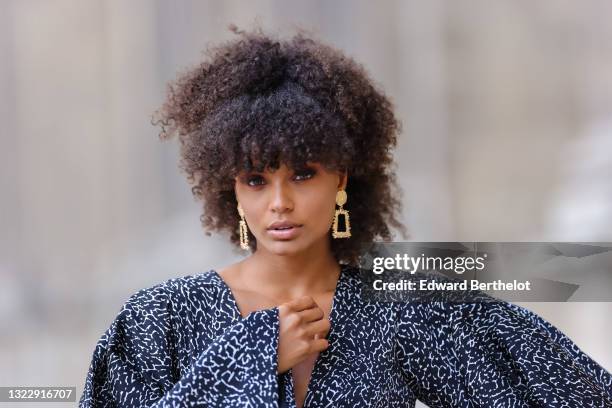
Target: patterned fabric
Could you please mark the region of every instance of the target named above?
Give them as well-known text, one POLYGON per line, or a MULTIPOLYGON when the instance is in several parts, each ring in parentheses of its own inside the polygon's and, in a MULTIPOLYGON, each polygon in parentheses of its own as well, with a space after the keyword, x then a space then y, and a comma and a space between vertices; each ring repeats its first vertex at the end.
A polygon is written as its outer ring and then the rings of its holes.
MULTIPOLYGON (((535 314, 518 306, 503 302, 467 303, 414 303, 364 302, 360 296, 361 281, 357 269, 343 266, 334 297, 330 317, 329 348, 320 354, 313 370, 304 407, 414 407, 417 398, 432 407, 612 407, 612 376, 574 345, 566 336, 535 314)), ((230 289, 214 269, 200 274, 176 278, 138 292, 131 296, 96 346, 79 407, 295 407, 294 386, 291 370, 277 376, 278 308, 255 311, 243 319, 230 289)))

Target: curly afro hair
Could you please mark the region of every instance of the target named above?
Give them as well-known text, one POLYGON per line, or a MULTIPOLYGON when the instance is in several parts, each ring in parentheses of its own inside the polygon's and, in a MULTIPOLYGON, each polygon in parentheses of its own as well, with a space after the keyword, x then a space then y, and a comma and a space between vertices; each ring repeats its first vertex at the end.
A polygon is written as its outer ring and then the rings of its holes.
MULTIPOLYGON (((228 231, 232 243, 239 245, 237 202, 234 189, 235 177, 242 171, 262 172, 265 168, 276 169, 283 163, 291 169, 300 169, 308 162, 318 162, 327 169, 348 172, 346 209, 350 212, 352 237, 347 239, 331 239, 332 252, 339 263, 358 264, 360 252, 375 239, 391 241, 390 225, 407 236, 405 228, 396 217, 401 210, 400 191, 393 170, 392 150, 396 145, 401 126, 394 116, 392 103, 373 83, 363 67, 337 50, 320 42, 301 32, 286 40, 275 39, 259 30, 244 32, 231 25, 230 29, 239 37, 207 50, 205 61, 181 74, 168 85, 168 96, 161 108, 154 115, 154 124, 161 126, 160 139, 168 139, 177 134, 181 149, 180 169, 186 173, 194 197, 203 203, 202 225, 209 236, 211 230, 228 231)), ((250 249, 255 250, 257 245, 255 237, 249 232, 250 249)))

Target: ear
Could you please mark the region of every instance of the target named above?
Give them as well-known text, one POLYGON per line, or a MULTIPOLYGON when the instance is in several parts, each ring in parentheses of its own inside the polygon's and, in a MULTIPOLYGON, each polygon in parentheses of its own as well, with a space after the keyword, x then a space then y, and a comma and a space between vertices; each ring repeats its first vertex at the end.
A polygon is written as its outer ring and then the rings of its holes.
POLYGON ((338 188, 339 190, 343 190, 347 188, 346 187, 348 180, 348 172, 346 171, 343 172, 338 175, 340 176, 339 179, 338 188))

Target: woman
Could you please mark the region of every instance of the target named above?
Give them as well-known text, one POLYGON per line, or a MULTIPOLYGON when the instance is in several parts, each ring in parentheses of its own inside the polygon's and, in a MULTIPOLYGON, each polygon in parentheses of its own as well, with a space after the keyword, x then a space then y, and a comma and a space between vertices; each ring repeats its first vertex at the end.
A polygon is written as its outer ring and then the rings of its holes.
POLYGON ((240 37, 212 50, 207 61, 178 78, 159 114, 164 139, 177 134, 181 145, 181 165, 204 207, 202 223, 207 230, 228 231, 232 242, 253 253, 244 260, 221 269, 173 279, 136 293, 129 299, 96 347, 79 406, 162 407, 204 406, 219 407, 413 407, 417 398, 432 407, 561 407, 612 406, 612 377, 560 332, 530 311, 504 302, 457 303, 365 302, 360 297, 360 279, 356 266, 362 246, 375 239, 391 240, 390 226, 406 233, 396 216, 400 208, 398 189, 392 170, 392 152, 399 129, 389 99, 377 89, 360 66, 337 51, 301 35, 279 42, 261 33, 243 33, 233 29, 240 37))

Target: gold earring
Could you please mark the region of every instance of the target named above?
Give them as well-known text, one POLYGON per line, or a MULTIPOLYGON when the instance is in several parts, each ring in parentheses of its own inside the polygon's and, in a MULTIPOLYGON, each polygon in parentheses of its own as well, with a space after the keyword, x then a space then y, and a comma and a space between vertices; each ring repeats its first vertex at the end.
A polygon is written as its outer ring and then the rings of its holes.
POLYGON ((239 224, 240 244, 241 248, 245 250, 249 250, 250 249, 249 244, 248 231, 246 222, 244 216, 244 212, 240 205, 239 203, 237 208, 240 218, 239 224))
POLYGON ((336 204, 340 206, 340 208, 336 209, 333 222, 333 233, 332 231, 333 238, 347 238, 351 237, 350 227, 349 214, 348 210, 343 209, 343 205, 347 202, 347 195, 345 190, 338 190, 336 197, 336 204), (338 221, 340 215, 344 216, 345 231, 338 231, 338 221))

